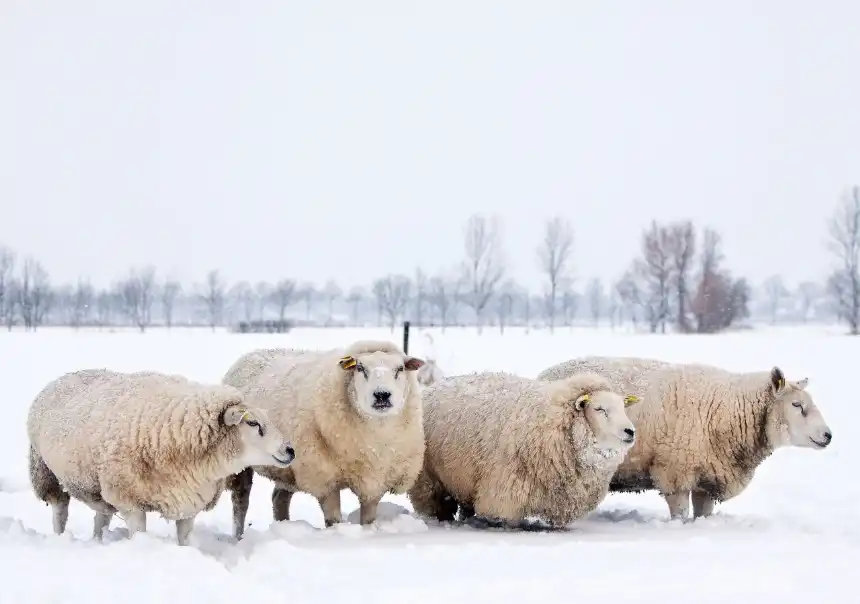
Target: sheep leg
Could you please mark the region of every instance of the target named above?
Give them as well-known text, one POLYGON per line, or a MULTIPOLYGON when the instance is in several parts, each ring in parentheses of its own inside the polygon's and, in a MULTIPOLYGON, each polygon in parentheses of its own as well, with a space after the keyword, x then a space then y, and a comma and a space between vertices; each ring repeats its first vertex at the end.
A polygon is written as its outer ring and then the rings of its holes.
POLYGON ((372 524, 376 518, 378 505, 383 495, 366 497, 360 497, 360 524, 365 525, 372 524))
POLYGON ((231 492, 233 528, 234 537, 238 540, 243 537, 253 480, 253 471, 250 467, 243 470, 237 474, 228 478, 226 482, 226 486, 231 492))
POLYGON ((94 519, 93 537, 100 542, 103 538, 103 531, 110 526, 112 515, 99 512, 95 512, 94 519))
POLYGON ((710 516, 714 512, 715 503, 714 499, 709 496, 707 492, 694 490, 692 493, 692 500, 693 516, 694 518, 710 516))
POLYGON ((689 517, 690 509, 690 492, 689 490, 663 495, 668 505, 670 513, 670 520, 680 519, 685 520, 689 517))
POLYGON ((127 525, 127 527, 129 534, 129 538, 133 537, 138 532, 146 532, 146 513, 141 510, 131 510, 129 511, 119 513, 127 525))
POLYGON ((275 521, 289 521, 289 509, 291 500, 293 493, 288 490, 276 486, 272 493, 272 501, 273 517, 275 521))
POLYGON ((459 521, 463 522, 475 516, 475 510, 473 506, 469 504, 465 504, 461 503, 459 506, 459 521))
POLYGON ((62 534, 65 530, 68 518, 70 495, 63 493, 51 500, 52 514, 52 523, 55 534, 62 534))
POLYGON ((342 517, 340 497, 340 491, 336 490, 318 498, 318 500, 324 516, 325 528, 333 526, 334 524, 342 522, 342 517))
POLYGON ((178 545, 183 546, 187 546, 189 543, 190 535, 193 528, 195 518, 193 516, 189 518, 177 519, 176 522, 176 532, 178 545))
POLYGON ((53 529, 56 534, 63 534, 67 523, 70 495, 61 486, 57 477, 49 468, 42 457, 37 453, 34 447, 29 446, 29 475, 32 487, 37 497, 51 506, 52 510, 52 519, 53 529))

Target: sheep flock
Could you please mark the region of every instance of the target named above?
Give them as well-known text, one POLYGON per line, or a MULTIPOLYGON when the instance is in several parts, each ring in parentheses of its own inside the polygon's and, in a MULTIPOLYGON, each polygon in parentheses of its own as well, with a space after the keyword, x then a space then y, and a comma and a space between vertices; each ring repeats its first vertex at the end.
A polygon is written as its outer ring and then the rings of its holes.
POLYGON ((61 375, 45 385, 32 402, 27 419, 29 474, 34 495, 51 508, 54 533, 64 533, 72 497, 93 510, 93 538, 98 541, 115 515, 124 521, 130 536, 146 530, 146 513, 155 512, 176 524, 176 543, 188 546, 196 515, 213 509, 222 495, 229 491, 233 510, 233 540, 242 539, 254 475, 271 480, 272 520, 289 522, 291 497, 301 491, 317 499, 327 527, 343 522, 339 494, 347 488, 359 498, 361 525, 374 524, 384 494, 405 494, 418 517, 440 524, 564 530, 595 510, 610 492, 656 491, 666 500, 668 520, 686 522, 711 515, 717 504, 740 495, 750 483, 758 466, 780 447, 826 449, 834 436, 811 395, 808 378, 789 379, 778 366, 741 374, 716 367, 643 358, 586 356, 563 361, 531 377, 496 371, 446 376, 433 360, 411 356, 389 341, 359 340, 331 350, 272 348, 251 350, 234 361, 218 384, 196 383, 182 376, 149 371, 126 373, 93 367, 61 375))

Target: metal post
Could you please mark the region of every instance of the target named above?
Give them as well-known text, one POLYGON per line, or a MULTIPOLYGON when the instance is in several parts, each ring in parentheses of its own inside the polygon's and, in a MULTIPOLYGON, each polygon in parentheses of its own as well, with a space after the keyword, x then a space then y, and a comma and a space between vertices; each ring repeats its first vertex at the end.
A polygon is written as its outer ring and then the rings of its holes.
POLYGON ((403 350, 404 354, 408 354, 409 338, 410 323, 408 320, 404 321, 403 330, 404 328, 403 335, 403 350))

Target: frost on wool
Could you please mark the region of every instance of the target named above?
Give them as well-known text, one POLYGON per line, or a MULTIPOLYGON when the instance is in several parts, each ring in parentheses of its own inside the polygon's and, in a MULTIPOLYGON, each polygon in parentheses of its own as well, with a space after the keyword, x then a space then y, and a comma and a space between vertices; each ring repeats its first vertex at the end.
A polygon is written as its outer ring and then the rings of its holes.
POLYGON ((196 383, 179 376, 150 372, 122 373, 101 369, 89 369, 66 374, 49 383, 35 398, 28 415, 30 481, 37 496, 53 507, 55 533, 63 533, 66 525, 70 497, 78 499, 95 511, 94 537, 99 538, 115 512, 120 514, 128 525, 130 534, 146 529, 146 512, 154 511, 177 523, 177 539, 181 545, 187 544, 196 513, 214 507, 226 477, 251 464, 267 461, 287 467, 295 455, 279 431, 271 426, 263 411, 244 405, 241 394, 234 387, 196 383))
POLYGON ((590 373, 552 382, 542 382, 505 373, 484 372, 451 377, 423 391, 426 447, 422 471, 408 495, 417 513, 443 521, 453 521, 459 506, 462 519, 474 514, 489 520, 515 524, 529 517, 540 517, 559 527, 565 525, 594 510, 607 493, 611 477, 634 440, 634 429, 625 412, 625 400, 610 388, 608 381, 590 373))
POLYGON ((609 380, 615 388, 622 388, 640 397, 642 402, 630 414, 637 431, 637 441, 613 478, 610 490, 620 492, 660 491, 668 504, 671 519, 689 517, 691 502, 693 517, 710 516, 717 502, 728 500, 740 494, 752 480, 756 469, 775 449, 786 446, 822 449, 829 445, 833 435, 806 388, 809 380, 788 381, 779 366, 767 371, 737 373, 702 364, 674 364, 652 359, 628 357, 585 357, 561 363, 540 373, 538 379, 553 379, 584 371, 596 372, 609 380))
POLYGON ((316 497, 323 512, 326 527, 341 521, 340 492, 344 487, 353 490, 361 503, 361 524, 373 523, 379 501, 386 492, 402 493, 411 485, 420 469, 424 449, 421 396, 415 373, 425 363, 420 359, 406 355, 392 342, 360 340, 343 349, 320 351, 274 349, 254 351, 240 357, 226 373, 224 382, 238 387, 248 402, 266 409, 274 423, 291 438, 298 452, 297 461, 286 471, 266 465, 255 466, 228 480, 227 487, 232 491, 234 536, 242 537, 254 472, 275 482, 272 498, 273 517, 276 521, 289 520, 289 505, 294 492, 306 492, 316 497))

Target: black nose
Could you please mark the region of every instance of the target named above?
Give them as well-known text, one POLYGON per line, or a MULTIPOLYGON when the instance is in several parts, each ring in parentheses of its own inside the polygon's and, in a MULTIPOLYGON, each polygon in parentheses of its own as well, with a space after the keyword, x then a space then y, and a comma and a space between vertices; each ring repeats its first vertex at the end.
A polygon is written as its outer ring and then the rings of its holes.
POLYGON ((627 436, 632 438, 633 437, 635 433, 634 429, 628 428, 626 428, 625 430, 624 428, 624 432, 627 436))
POLYGON ((823 435, 825 440, 829 443, 832 439, 832 433, 828 431, 825 431, 823 435))
POLYGON ((374 391, 374 397, 376 401, 386 403, 390 402, 390 398, 391 394, 389 391, 374 391))

